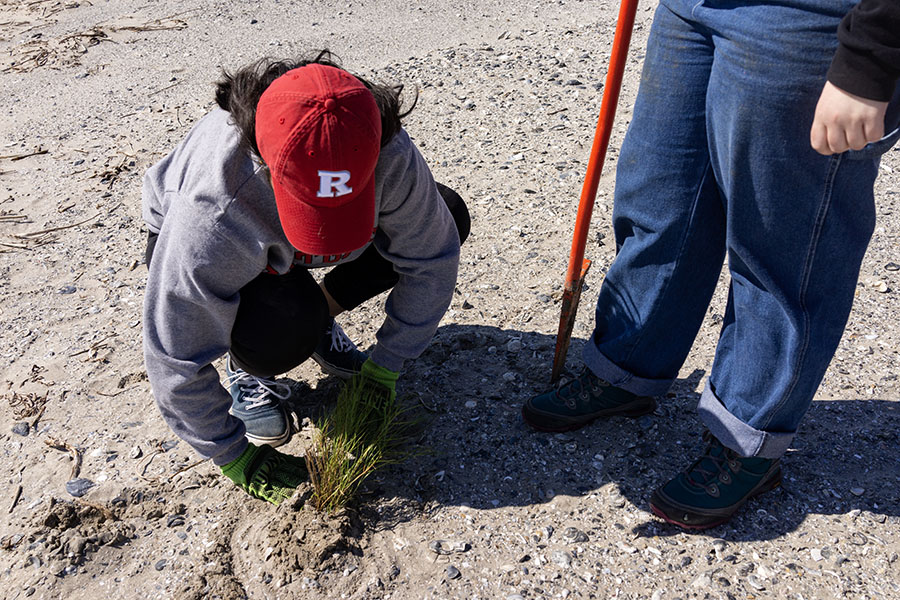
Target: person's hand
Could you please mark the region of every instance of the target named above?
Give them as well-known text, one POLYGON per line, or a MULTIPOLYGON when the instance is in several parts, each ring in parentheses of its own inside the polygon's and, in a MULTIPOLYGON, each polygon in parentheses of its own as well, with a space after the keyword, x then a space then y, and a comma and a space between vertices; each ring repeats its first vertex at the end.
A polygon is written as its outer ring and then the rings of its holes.
POLYGON ((860 150, 868 143, 881 139, 884 135, 884 126, 885 114, 888 103, 863 98, 849 93, 827 81, 818 101, 810 134, 811 146, 820 154, 829 155, 843 152, 850 149, 860 150))
POLYGON ((370 358, 362 366, 358 377, 364 382, 373 383, 377 384, 387 389, 390 393, 391 401, 396 397, 396 383, 399 377, 399 373, 387 369, 378 365, 370 358))
POLYGON ((347 381, 344 388, 339 395, 333 418, 342 428, 341 432, 351 435, 362 444, 374 443, 379 444, 379 439, 383 437, 385 429, 396 416, 396 382, 400 374, 378 365, 370 358, 363 363, 359 373, 347 381))
POLYGON ((222 473, 253 497, 265 500, 276 505, 291 496, 298 485, 309 478, 304 459, 282 453, 267 445, 258 446, 248 443, 247 448, 237 459, 221 467, 222 473))

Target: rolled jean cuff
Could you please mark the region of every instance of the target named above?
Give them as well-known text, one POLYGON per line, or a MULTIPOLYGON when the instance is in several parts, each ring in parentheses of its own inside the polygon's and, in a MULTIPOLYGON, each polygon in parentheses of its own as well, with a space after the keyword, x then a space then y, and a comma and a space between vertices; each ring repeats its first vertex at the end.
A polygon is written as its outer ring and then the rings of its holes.
POLYGON ((698 412, 702 421, 713 435, 725 446, 745 457, 753 457, 771 459, 779 458, 785 454, 795 435, 794 433, 774 433, 757 430, 731 414, 715 394, 708 383, 698 403, 698 412))
POLYGON ((639 377, 623 369, 612 362, 598 350, 592 338, 585 344, 582 355, 583 361, 588 368, 597 376, 615 386, 631 393, 641 396, 663 396, 671 386, 673 379, 652 379, 639 377))

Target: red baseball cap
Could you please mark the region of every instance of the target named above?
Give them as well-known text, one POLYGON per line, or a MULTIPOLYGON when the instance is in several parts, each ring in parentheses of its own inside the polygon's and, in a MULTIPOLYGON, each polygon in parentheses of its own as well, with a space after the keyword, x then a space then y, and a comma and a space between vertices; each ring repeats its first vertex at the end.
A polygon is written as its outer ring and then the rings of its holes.
POLYGON ((375 216, 375 189, 374 172, 380 149, 381 127, 380 113, 372 93, 360 80, 342 69, 314 63, 289 71, 275 80, 262 94, 256 110, 256 138, 261 157, 270 170, 278 214, 287 239, 299 251, 310 254, 335 255, 359 249, 371 239, 375 216))

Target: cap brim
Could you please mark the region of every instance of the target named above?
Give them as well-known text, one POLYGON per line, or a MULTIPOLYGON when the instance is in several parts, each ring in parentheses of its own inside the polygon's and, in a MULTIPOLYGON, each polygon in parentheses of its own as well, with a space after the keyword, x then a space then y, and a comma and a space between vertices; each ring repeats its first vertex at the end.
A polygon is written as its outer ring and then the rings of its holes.
POLYGON ((351 200, 339 206, 325 207, 312 205, 292 196, 273 178, 272 182, 278 213, 285 235, 294 248, 304 253, 327 256, 346 254, 362 247, 372 239, 375 217, 375 183, 373 174, 364 188, 351 200))

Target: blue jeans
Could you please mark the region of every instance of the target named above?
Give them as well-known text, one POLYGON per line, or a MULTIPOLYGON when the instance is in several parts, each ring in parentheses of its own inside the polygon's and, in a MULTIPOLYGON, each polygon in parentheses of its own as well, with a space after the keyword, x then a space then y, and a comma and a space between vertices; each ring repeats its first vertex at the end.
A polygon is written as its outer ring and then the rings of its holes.
POLYGON ((618 160, 613 220, 618 253, 602 285, 596 309, 596 328, 583 353, 584 362, 595 374, 617 386, 642 395, 663 395, 679 372, 705 316, 726 255, 730 277, 728 302, 709 382, 699 402, 700 417, 716 437, 741 455, 775 458, 785 453, 838 345, 851 308, 860 265, 875 224, 873 188, 880 155, 900 137, 898 130, 862 150, 825 158, 810 147, 809 133, 816 105, 835 46, 838 23, 854 2, 845 0, 785 0, 778 3, 724 0, 662 0, 652 25, 635 111, 618 160))

